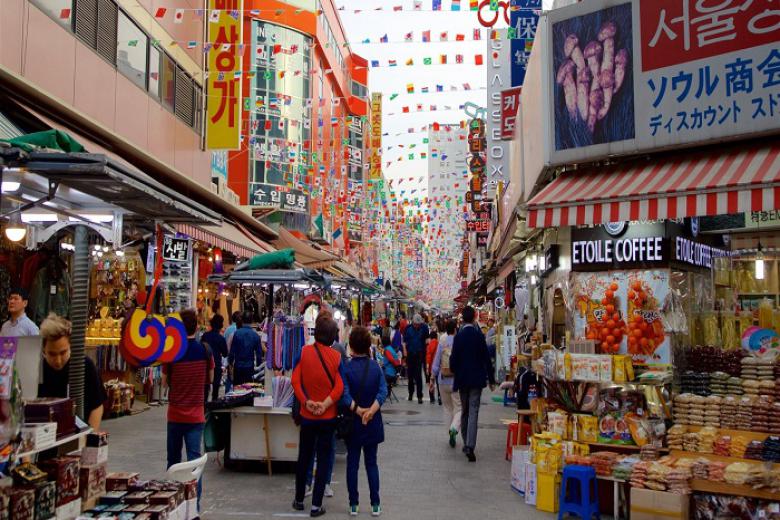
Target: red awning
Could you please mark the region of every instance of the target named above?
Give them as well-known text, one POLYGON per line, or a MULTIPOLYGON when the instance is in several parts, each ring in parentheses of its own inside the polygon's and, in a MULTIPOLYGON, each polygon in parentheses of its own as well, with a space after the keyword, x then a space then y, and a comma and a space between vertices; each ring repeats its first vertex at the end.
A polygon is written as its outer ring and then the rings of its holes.
POLYGON ((181 224, 176 225, 177 231, 198 240, 230 252, 239 257, 250 257, 260 254, 275 251, 274 247, 253 236, 241 226, 232 224, 228 222, 213 226, 181 224))
POLYGON ((780 208, 780 144, 776 139, 756 142, 692 153, 686 152, 631 161, 613 167, 568 172, 553 181, 527 203, 529 229, 571 225, 600 224, 611 222, 671 219, 696 216, 710 216, 780 208))

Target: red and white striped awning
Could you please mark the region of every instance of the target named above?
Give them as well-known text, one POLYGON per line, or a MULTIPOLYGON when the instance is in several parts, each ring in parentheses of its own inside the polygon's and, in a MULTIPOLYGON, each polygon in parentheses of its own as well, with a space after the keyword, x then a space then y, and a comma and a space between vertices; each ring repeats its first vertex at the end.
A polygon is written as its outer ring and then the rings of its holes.
POLYGON ((205 225, 177 224, 176 228, 177 232, 187 235, 194 239, 222 249, 240 257, 250 257, 260 254, 275 251, 274 247, 258 238, 253 236, 241 226, 234 225, 228 222, 223 222, 222 224, 213 226, 205 225))
POLYGON ((774 142, 763 141, 694 153, 682 153, 628 162, 612 167, 565 173, 547 186, 526 204, 528 228, 542 228, 571 225, 601 224, 611 222, 671 219, 696 216, 711 216, 780 208, 780 145, 775 138, 774 142))

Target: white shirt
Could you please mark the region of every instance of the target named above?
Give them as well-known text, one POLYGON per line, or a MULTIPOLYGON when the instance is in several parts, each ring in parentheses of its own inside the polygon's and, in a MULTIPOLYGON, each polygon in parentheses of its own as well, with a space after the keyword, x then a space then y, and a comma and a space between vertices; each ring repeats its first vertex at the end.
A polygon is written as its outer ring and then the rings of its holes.
POLYGON ((5 322, 0 330, 0 336, 4 337, 39 336, 39 329, 36 325, 26 314, 22 314, 22 316, 16 320, 12 318, 5 322))

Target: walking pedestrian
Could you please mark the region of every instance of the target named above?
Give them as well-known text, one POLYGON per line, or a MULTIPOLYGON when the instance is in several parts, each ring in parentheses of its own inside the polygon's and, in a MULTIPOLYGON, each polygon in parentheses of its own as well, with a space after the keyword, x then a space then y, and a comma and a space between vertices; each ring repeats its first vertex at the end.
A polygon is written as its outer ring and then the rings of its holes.
POLYGON ((462 407, 459 393, 453 391, 454 378, 451 368, 451 359, 453 342, 456 326, 454 321, 448 320, 444 326, 445 335, 440 344, 433 362, 432 373, 438 382, 441 398, 449 419, 448 427, 449 441, 450 446, 454 448, 461 423, 462 407))
POLYGON ((349 339, 350 348, 353 354, 344 371, 345 389, 341 404, 354 413, 353 431, 347 440, 347 484, 349 496, 349 511, 351 516, 357 516, 359 512, 358 475, 361 453, 364 457, 364 463, 369 485, 371 509, 372 516, 381 516, 381 508, 379 490, 379 470, 377 462, 378 445, 384 441, 384 431, 381 413, 381 408, 387 396, 387 388, 385 379, 379 365, 369 357, 371 338, 369 331, 363 327, 358 326, 352 329, 349 339))
POLYGON ((453 339, 453 346, 450 361, 450 366, 454 376, 453 390, 459 392, 462 406, 461 434, 464 445, 463 450, 470 462, 476 462, 475 450, 477 435, 480 401, 482 392, 489 382, 491 391, 495 390, 495 382, 494 375, 491 370, 491 363, 484 335, 474 323, 475 317, 475 311, 473 307, 467 306, 462 311, 463 326, 453 339))
POLYGON ((228 358, 229 364, 229 370, 234 385, 239 385, 252 382, 253 380, 255 366, 262 364, 263 355, 260 337, 257 333, 251 326, 253 319, 252 311, 245 311, 242 317, 241 325, 233 335, 228 358))
MULTIPOLYGON (((241 313, 239 311, 235 311, 230 315, 231 324, 226 329, 224 335, 226 342, 228 353, 229 356, 231 349, 232 341, 235 333, 243 324, 241 313)), ((231 392, 233 385, 231 370, 228 364, 228 357, 226 356, 224 363, 226 373, 225 382, 225 394, 231 392)))
MULTIPOLYGON (((181 462, 182 448, 186 447, 187 460, 191 461, 201 457, 205 419, 204 406, 204 388, 213 381, 214 369, 214 360, 200 341, 196 339, 198 325, 197 314, 194 309, 186 309, 180 313, 188 338, 187 350, 183 358, 173 363, 164 366, 162 384, 169 386, 169 402, 167 414, 167 468, 181 462)), ((201 494, 201 480, 198 484, 198 501, 201 494)))
POLYGON ((325 509, 322 504, 327 480, 331 472, 331 454, 333 447, 337 404, 342 395, 344 387, 340 368, 341 356, 338 351, 330 348, 338 336, 338 326, 329 313, 324 313, 316 319, 314 335, 315 343, 304 347, 298 364, 292 373, 292 384, 296 397, 301 404, 301 419, 295 493, 292 508, 302 512, 308 470, 316 451, 317 460, 322 463, 315 476, 310 516, 317 517, 325 514, 325 509))
POLYGON ((219 397, 219 391, 222 383, 223 367, 223 358, 228 356, 227 342, 221 332, 224 325, 224 318, 219 314, 215 314, 210 321, 211 329, 201 337, 201 342, 210 350, 214 360, 214 377, 211 386, 211 399, 215 402, 219 397))
POLYGON ((437 401, 437 393, 438 395, 438 402, 440 406, 442 404, 440 392, 438 390, 439 385, 435 377, 432 376, 432 370, 433 362, 439 347, 438 335, 436 331, 431 330, 426 347, 426 361, 425 365, 426 369, 426 385, 428 383, 430 403, 433 404, 437 401))
POLYGON ((404 341, 404 354, 407 364, 408 392, 408 400, 412 401, 416 389, 417 397, 419 405, 423 403, 423 367, 425 360, 425 346, 429 333, 428 327, 424 323, 420 314, 415 314, 413 318, 413 324, 406 327, 406 331, 403 335, 404 341))

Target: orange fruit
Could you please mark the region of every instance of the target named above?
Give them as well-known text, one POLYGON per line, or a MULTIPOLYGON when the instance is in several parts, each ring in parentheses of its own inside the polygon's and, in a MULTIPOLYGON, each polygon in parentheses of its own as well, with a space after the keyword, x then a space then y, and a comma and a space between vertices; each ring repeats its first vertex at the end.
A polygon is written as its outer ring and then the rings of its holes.
POLYGON ((610 284, 610 290, 615 291, 617 291, 619 287, 617 283, 614 282, 610 284))

